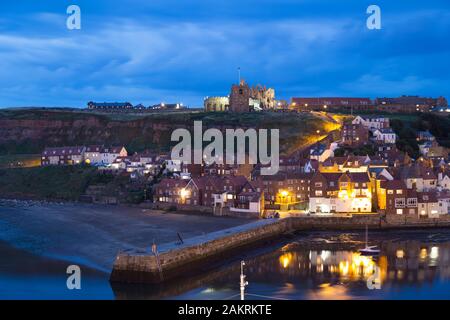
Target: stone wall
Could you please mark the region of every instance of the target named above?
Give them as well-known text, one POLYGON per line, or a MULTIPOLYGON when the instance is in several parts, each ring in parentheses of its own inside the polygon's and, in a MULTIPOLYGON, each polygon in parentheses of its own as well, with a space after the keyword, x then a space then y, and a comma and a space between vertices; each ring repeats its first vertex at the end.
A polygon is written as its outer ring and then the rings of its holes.
POLYGON ((363 230, 367 227, 371 229, 384 229, 414 227, 450 227, 450 216, 444 216, 439 219, 422 219, 414 217, 392 215, 388 216, 377 214, 357 214, 359 215, 321 217, 313 216, 292 217, 276 220, 261 220, 233 228, 220 231, 186 240, 184 244, 178 246, 162 245, 158 257, 153 254, 145 253, 120 253, 116 258, 111 276, 111 282, 146 283, 157 283, 206 268, 216 261, 222 261, 229 255, 234 255, 248 247, 271 239, 275 239, 285 233, 300 230, 363 230))
POLYGON ((192 212, 204 214, 213 214, 213 208, 204 206, 184 204, 167 203, 161 202, 157 202, 153 203, 142 203, 140 206, 143 208, 153 209, 156 210, 175 211, 179 211, 192 212))
POLYGON ((357 215, 347 215, 324 217, 304 216, 306 217, 295 217, 291 218, 291 226, 293 230, 312 230, 310 229, 319 230, 361 230, 365 229, 366 225, 371 229, 376 229, 380 228, 380 214, 359 214, 357 215))
POLYGON ((401 215, 389 214, 380 218, 380 224, 381 228, 406 228, 429 227, 445 227, 450 226, 450 215, 443 215, 438 218, 434 219, 426 217, 424 218, 420 218, 416 215, 401 215))
POLYGON ((181 273, 192 271, 213 260, 218 257, 223 258, 225 254, 229 254, 250 245, 263 240, 277 237, 291 229, 291 219, 283 219, 281 220, 262 220, 258 221, 250 228, 246 228, 245 225, 233 228, 216 233, 216 236, 202 236, 186 240, 186 243, 178 248, 174 248, 161 252, 158 257, 152 254, 136 254, 120 253, 116 258, 111 275, 111 282, 146 283, 158 283, 177 276, 181 273))

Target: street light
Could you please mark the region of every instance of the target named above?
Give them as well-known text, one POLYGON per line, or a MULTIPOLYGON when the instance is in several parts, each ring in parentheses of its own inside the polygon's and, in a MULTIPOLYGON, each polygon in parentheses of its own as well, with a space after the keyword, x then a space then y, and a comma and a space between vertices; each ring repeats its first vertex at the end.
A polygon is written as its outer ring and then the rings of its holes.
POLYGON ((186 198, 189 196, 189 191, 187 189, 183 188, 180 190, 180 194, 182 201, 182 203, 185 203, 186 198))

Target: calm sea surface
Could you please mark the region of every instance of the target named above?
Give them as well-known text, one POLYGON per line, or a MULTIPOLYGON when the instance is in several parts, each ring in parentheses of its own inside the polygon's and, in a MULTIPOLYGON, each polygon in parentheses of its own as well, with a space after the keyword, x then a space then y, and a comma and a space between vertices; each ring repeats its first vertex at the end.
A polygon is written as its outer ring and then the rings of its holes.
POLYGON ((246 290, 248 299, 450 299, 450 230, 432 230, 422 231, 405 231, 371 232, 369 236, 371 245, 378 245, 381 249, 381 254, 377 257, 365 257, 360 255, 356 249, 364 247, 364 233, 303 232, 288 240, 263 248, 243 253, 234 260, 223 262, 211 269, 194 276, 184 277, 163 286, 141 285, 111 285, 108 280, 109 274, 103 271, 81 266, 82 270, 81 290, 68 290, 66 286, 66 269, 72 260, 79 264, 83 257, 71 257, 69 251, 66 257, 55 259, 41 255, 32 254, 12 247, 4 243, 0 243, 0 299, 238 299, 239 288, 240 260, 244 259, 246 263, 245 272, 249 284, 246 290), (368 279, 380 281, 380 289, 368 289, 368 279))

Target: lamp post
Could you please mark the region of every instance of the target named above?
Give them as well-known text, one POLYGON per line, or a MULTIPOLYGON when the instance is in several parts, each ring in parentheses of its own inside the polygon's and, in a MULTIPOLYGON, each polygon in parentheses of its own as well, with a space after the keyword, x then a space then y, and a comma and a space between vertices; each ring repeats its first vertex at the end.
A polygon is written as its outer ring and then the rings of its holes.
POLYGON ((241 300, 244 300, 245 298, 245 288, 248 284, 248 281, 245 281, 246 276, 244 274, 244 270, 245 262, 243 261, 241 261, 241 266, 240 283, 240 296, 241 300))
POLYGON ((289 192, 285 190, 282 190, 279 192, 281 197, 280 206, 281 211, 283 208, 284 205, 285 207, 287 212, 288 208, 288 204, 287 197, 289 196, 289 192))

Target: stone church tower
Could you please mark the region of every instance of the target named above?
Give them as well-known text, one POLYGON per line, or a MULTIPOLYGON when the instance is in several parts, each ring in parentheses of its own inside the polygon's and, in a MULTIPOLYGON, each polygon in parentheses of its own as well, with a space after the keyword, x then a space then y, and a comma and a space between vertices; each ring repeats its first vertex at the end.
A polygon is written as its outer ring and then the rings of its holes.
POLYGON ((229 106, 229 110, 232 112, 250 112, 250 87, 246 84, 244 80, 241 80, 239 85, 233 85, 231 89, 230 99, 229 106))

